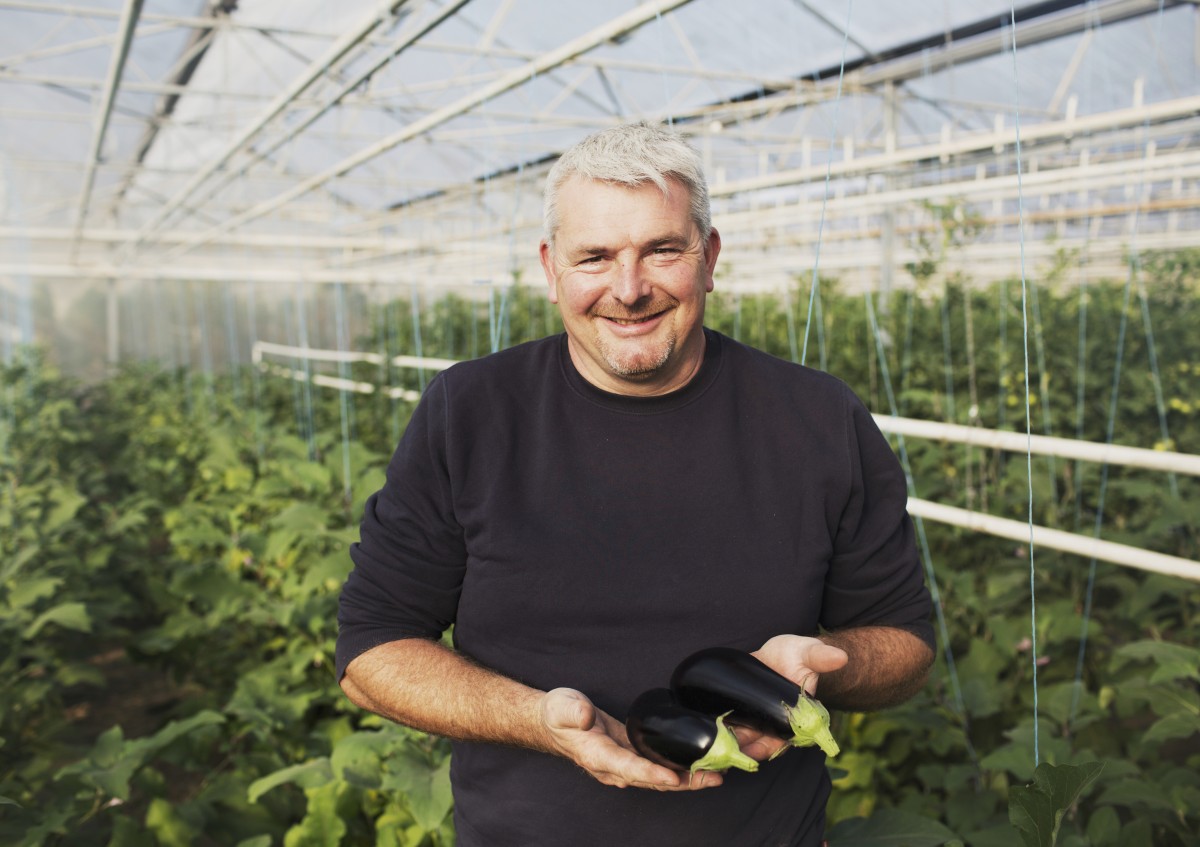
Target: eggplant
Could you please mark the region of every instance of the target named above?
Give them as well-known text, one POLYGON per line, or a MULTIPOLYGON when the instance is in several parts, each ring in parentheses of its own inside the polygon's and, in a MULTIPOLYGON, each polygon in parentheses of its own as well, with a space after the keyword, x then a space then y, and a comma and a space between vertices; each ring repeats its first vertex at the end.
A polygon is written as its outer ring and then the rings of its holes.
POLYGON ((787 741, 794 746, 819 746, 830 757, 841 752, 829 729, 829 712, 819 701, 811 697, 799 686, 744 651, 726 647, 715 647, 702 650, 686 658, 676 667, 671 680, 671 690, 684 706, 711 715, 728 715, 729 721, 787 741))
POLYGON ((737 739, 729 728, 725 726, 723 716, 709 716, 683 706, 669 689, 657 688, 645 692, 636 699, 630 708, 625 724, 628 737, 636 750, 647 759, 674 769, 684 768, 693 774, 698 770, 722 771, 732 767, 751 772, 758 770, 758 762, 741 752, 737 739))

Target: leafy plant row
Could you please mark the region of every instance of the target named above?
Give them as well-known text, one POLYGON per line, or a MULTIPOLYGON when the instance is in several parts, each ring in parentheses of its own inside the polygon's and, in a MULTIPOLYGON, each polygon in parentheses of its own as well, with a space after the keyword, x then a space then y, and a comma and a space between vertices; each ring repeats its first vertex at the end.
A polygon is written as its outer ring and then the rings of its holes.
MULTIPOLYGON (((360 713, 340 695, 332 675, 336 604, 362 501, 373 489, 412 407, 383 395, 343 395, 246 370, 218 378, 140 366, 88 387, 74 382, 32 353, 4 369, 0 385, 0 631, 8 648, 0 658, 0 844, 441 845, 453 843, 446 743, 360 713)), ((909 706, 879 714, 835 716, 844 752, 835 762, 830 837, 832 844, 1002 844, 1187 845, 1200 825, 1200 593, 1195 584, 1039 550, 1031 573, 1028 551, 1008 542, 925 523, 922 528, 944 616, 943 657, 931 685, 909 706)), ((1025 425, 1023 318, 1019 282, 986 291, 931 277, 926 288, 871 302, 823 282, 811 324, 806 283, 784 296, 721 297, 710 303, 709 324, 783 357, 821 365, 850 383, 875 410, 1020 431, 1025 425)), ((1028 305, 1033 431, 1104 440, 1110 427, 1119 443, 1200 452, 1195 403, 1200 373, 1191 342, 1196 282, 1190 255, 1148 260, 1148 322, 1124 285, 1039 288, 1037 322, 1028 305), (1111 396, 1123 315, 1125 340, 1116 403, 1111 396)), ((1102 504, 1100 467, 1034 460, 1035 520, 1196 559, 1195 480, 1109 468, 1102 504)), ((452 358, 470 356, 470 343, 505 346, 558 328, 541 298, 514 287, 500 312, 452 297, 414 312, 400 300, 379 308, 358 348, 452 358)), ((1028 505, 1025 457, 910 439, 904 451, 919 496, 1024 519, 1028 505)), ((388 386, 418 388, 431 374, 356 365, 346 375, 388 386)))

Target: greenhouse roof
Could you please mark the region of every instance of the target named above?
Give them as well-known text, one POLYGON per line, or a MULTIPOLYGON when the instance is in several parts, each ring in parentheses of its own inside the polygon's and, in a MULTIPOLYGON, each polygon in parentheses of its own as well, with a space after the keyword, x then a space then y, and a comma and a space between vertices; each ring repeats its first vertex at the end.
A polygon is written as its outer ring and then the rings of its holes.
POLYGON ((954 208, 983 222, 970 259, 1000 274, 1020 274, 1017 245, 1029 244, 1035 264, 1061 246, 1086 247, 1101 273, 1118 267, 1133 240, 1141 248, 1181 246, 1195 241, 1198 111, 1196 3, 1176 0, 1009 1, 957 0, 915 6, 895 0, 763 0, 739 4, 710 0, 598 3, 581 0, 349 0, 336 4, 311 0, 76 0, 0 0, 0 191, 5 250, 2 280, 80 280, 465 285, 535 277, 542 177, 557 154, 591 131, 635 118, 671 124, 691 136, 708 164, 716 223, 725 238, 722 273, 734 285, 776 286, 821 269, 869 284, 891 284, 954 208))

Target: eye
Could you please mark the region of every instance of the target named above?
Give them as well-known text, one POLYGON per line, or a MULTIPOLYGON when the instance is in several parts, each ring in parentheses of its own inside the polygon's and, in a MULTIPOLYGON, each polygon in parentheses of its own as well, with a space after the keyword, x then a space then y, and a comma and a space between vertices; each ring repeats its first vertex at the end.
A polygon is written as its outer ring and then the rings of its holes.
POLYGON ((598 255, 593 255, 580 260, 579 264, 583 265, 590 264, 596 264, 602 261, 602 257, 598 255))

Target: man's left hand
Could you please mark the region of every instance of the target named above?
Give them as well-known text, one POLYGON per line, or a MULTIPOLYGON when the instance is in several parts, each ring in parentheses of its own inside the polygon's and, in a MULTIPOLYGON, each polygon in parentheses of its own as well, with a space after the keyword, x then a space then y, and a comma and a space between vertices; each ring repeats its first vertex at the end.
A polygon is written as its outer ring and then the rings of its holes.
MULTIPOLYGON (((766 665, 798 685, 810 696, 815 695, 820 674, 838 670, 846 665, 849 657, 845 651, 812 637, 784 634, 771 638, 758 650, 751 653, 766 665)), ((733 727, 743 752, 757 760, 764 760, 776 755, 789 745, 787 741, 763 734, 755 730, 744 727, 733 727)))

